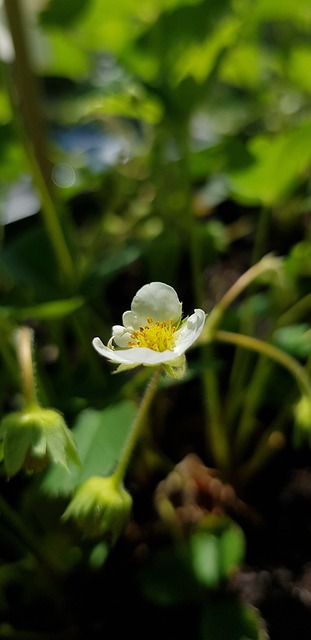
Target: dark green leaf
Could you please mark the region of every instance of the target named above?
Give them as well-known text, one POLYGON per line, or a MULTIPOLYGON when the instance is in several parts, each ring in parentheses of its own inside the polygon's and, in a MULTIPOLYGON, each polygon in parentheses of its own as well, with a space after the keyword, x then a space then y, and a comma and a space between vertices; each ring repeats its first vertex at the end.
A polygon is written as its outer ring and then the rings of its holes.
POLYGON ((233 598, 224 598, 211 597, 207 601, 203 611, 201 627, 201 640, 268 640, 268 638, 259 615, 255 609, 240 602, 233 598))
POLYGON ((163 550, 155 554, 142 573, 141 578, 141 587, 144 594, 148 599, 160 605, 173 605, 196 600, 198 598, 201 591, 191 567, 188 549, 186 546, 183 546, 174 548, 163 550))
POLYGON ((56 25, 67 28, 78 19, 84 10, 89 4, 89 0, 66 0, 66 3, 62 0, 50 0, 44 10, 40 15, 40 23, 45 26, 56 25))

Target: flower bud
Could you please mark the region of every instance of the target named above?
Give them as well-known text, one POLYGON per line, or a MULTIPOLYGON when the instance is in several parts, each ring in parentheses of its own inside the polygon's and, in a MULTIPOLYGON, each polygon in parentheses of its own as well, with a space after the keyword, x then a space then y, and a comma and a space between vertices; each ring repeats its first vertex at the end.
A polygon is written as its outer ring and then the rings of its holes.
POLYGON ((132 506, 132 499, 128 492, 121 486, 117 484, 114 476, 107 477, 93 476, 79 486, 74 496, 63 515, 64 520, 73 518, 87 537, 96 538, 101 537, 106 539, 109 544, 114 545, 129 520, 132 506))
POLYGON ((57 411, 50 409, 43 409, 39 407, 35 407, 26 411, 14 412, 3 418, 0 425, 0 438, 3 442, 3 453, 5 469, 11 478, 22 469, 30 475, 46 468, 51 461, 67 468, 69 460, 79 465, 79 459, 73 437, 62 416, 57 411))

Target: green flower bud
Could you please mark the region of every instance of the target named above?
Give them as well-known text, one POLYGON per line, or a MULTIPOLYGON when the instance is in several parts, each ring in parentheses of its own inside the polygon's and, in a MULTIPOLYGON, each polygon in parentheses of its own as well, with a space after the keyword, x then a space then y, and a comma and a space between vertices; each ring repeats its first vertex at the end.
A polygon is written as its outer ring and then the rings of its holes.
POLYGON ((129 520, 132 506, 132 499, 128 492, 121 486, 117 484, 114 476, 106 477, 93 476, 79 486, 74 496, 63 515, 64 520, 74 519, 80 528, 87 537, 96 538, 101 537, 106 539, 109 544, 114 545, 129 520))
POLYGON ((5 469, 9 477, 13 476, 22 469, 30 475, 46 468, 51 461, 67 468, 69 460, 79 465, 79 459, 73 437, 62 416, 57 411, 50 409, 43 409, 39 407, 35 407, 26 411, 12 413, 3 418, 0 425, 0 438, 3 442, 3 453, 5 469))

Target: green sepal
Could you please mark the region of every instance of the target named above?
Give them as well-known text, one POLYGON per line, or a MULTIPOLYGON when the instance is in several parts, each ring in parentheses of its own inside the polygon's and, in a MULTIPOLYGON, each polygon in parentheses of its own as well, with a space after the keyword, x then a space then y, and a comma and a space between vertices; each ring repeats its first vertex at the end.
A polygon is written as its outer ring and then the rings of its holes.
POLYGON ((121 486, 115 482, 114 476, 105 477, 97 476, 93 476, 78 487, 72 499, 62 517, 65 520, 71 519, 75 521, 86 537, 93 538, 101 538, 106 540, 110 545, 114 545, 125 527, 129 520, 132 507, 132 499, 129 493, 121 486))
POLYGON ((0 425, 0 438, 3 442, 3 453, 5 469, 10 478, 22 469, 28 474, 43 470, 52 462, 59 464, 68 469, 68 462, 72 461, 76 464, 80 464, 79 458, 72 434, 68 428, 61 414, 54 410, 36 407, 27 411, 15 412, 8 415, 3 419, 0 425))
POLYGON ((182 354, 182 355, 173 360, 168 363, 163 363, 163 366, 167 375, 175 379, 181 379, 185 376, 186 370, 186 358, 184 354, 182 354))

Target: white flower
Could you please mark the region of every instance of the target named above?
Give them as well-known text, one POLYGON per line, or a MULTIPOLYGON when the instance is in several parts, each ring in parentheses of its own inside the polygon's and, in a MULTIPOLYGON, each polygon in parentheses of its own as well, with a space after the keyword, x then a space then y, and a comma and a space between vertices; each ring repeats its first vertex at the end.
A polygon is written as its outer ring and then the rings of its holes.
POLYGON ((142 287, 133 298, 130 311, 126 311, 122 317, 123 325, 115 325, 112 329, 112 336, 106 347, 97 336, 92 343, 99 354, 105 357, 110 361, 119 365, 118 371, 132 368, 140 365, 153 366, 163 363, 170 374, 179 377, 184 370, 184 353, 195 341, 202 331, 205 321, 205 312, 201 309, 195 309, 193 314, 182 321, 182 305, 174 289, 169 285, 159 282, 153 282, 142 287))

